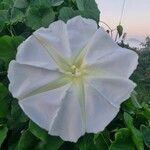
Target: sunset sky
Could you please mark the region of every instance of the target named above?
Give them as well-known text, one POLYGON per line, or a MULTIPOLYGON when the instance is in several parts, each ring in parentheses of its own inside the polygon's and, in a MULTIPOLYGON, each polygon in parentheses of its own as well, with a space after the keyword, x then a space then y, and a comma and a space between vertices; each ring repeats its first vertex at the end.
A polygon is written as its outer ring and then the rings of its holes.
MULTIPOLYGON (((138 38, 136 39, 144 38, 149 35, 150 35, 150 0, 126 0, 123 18, 122 23, 125 32, 127 32, 128 36, 138 38)), ((105 22, 111 26, 111 28, 115 28, 118 25, 121 13, 122 6, 123 4, 123 0, 96 0, 100 9, 101 13, 101 20, 105 22)))

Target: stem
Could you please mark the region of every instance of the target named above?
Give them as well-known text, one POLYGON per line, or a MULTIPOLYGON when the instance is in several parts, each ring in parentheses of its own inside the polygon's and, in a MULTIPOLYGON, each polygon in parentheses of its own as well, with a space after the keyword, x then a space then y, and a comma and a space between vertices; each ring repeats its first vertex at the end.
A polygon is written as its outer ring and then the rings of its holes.
POLYGON ((105 139, 104 135, 102 134, 104 133, 100 133, 102 137, 108 148, 109 148, 109 146, 106 140, 105 139))
POLYGON ((110 31, 111 36, 110 34, 111 38, 113 38, 113 33, 116 29, 117 28, 113 29, 106 23, 107 22, 101 21, 99 22, 103 24, 106 26, 107 26, 110 31))
POLYGON ((13 31, 14 31, 12 24, 11 26, 10 24, 10 29, 9 30, 12 37, 16 36, 15 35, 13 31))
POLYGON ((121 24, 123 17, 125 6, 125 0, 123 2, 123 4, 121 14, 119 22, 119 26, 121 24))
POLYGON ((116 42, 118 38, 118 32, 116 33, 115 42, 116 42))

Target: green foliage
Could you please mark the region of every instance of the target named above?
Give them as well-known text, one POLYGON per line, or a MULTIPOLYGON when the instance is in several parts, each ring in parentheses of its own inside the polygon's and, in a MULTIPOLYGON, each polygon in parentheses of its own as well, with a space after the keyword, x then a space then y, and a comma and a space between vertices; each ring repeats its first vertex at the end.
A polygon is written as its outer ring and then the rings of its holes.
POLYGON ((5 22, 7 19, 6 15, 7 17, 7 10, 0 10, 0 33, 5 26, 5 22))
POLYGON ((83 16, 84 17, 91 18, 98 21, 99 19, 99 11, 96 3, 94 2, 92 1, 94 0, 76 0, 77 6, 83 16))
POLYGON ((137 92, 133 91, 131 94, 131 99, 132 103, 135 107, 140 109, 141 108, 142 108, 137 99, 137 92))
POLYGON ((7 127, 8 125, 9 129, 14 130, 22 129, 22 126, 26 125, 25 124, 28 120, 28 119, 22 111, 18 104, 17 100, 15 100, 11 99, 11 109, 9 111, 9 116, 7 117, 8 121, 7 119, 7 127))
POLYGON ((33 30, 35 30, 42 26, 47 28, 49 24, 54 21, 58 19, 58 18, 63 20, 66 21, 71 18, 78 15, 96 20, 98 23, 99 19, 99 15, 100 13, 97 6, 96 2, 92 0, 75 0, 77 1, 71 0, 13 0, 10 1, 6 0, 2 0, 0 3, 0 28, 0 32, 5 31, 9 32, 14 35, 15 34, 14 25, 15 27, 18 23, 22 23, 31 28, 31 32, 33 28, 33 30))
POLYGON ((91 150, 91 148, 96 149, 95 144, 94 146, 93 135, 89 134, 85 136, 80 139, 78 143, 79 150, 91 150))
POLYGON ((57 150, 63 143, 63 142, 60 138, 56 137, 53 137, 49 135, 48 134, 46 131, 40 128, 34 123, 30 121, 29 125, 29 129, 30 131, 33 135, 41 140, 42 148, 43 146, 45 150, 57 150))
MULTIPOLYGON (((9 62, 14 59, 16 54, 18 45, 31 34, 35 30, 41 26, 46 27, 52 22, 60 19, 66 22, 71 18, 78 15, 88 18, 94 19, 98 23, 100 17, 98 8, 94 0, 1 0, 0 3, 0 141, 1 149, 16 150, 27 150, 31 149, 36 150, 121 150, 141 150, 150 148, 149 138, 150 140, 150 105, 148 101, 150 97, 149 90, 149 81, 150 43, 150 39, 146 38, 146 43, 143 50, 139 55, 139 66, 132 79, 137 82, 137 93, 133 92, 130 99, 123 103, 120 111, 118 115, 103 132, 95 134, 87 134, 80 138, 77 143, 66 142, 59 138, 60 137, 51 136, 43 129, 42 129, 28 118, 21 109, 17 100, 13 98, 8 89, 9 82, 7 78, 7 71, 9 62)), ((117 27, 120 36, 122 35, 123 29, 121 25, 117 27)))
POLYGON ((137 149, 138 150, 144 150, 143 139, 141 132, 134 127, 133 123, 133 119, 129 114, 125 113, 124 114, 124 118, 126 125, 130 131, 132 136, 132 139, 137 149))
POLYGON ((14 5, 14 7, 20 9, 24 9, 28 7, 29 2, 26 0, 15 0, 14 5))
POLYGON ((144 141, 148 148, 150 148, 150 127, 149 126, 145 126, 143 125, 142 124, 141 129, 143 135, 144 141))
POLYGON ((34 150, 35 149, 36 150, 36 145, 38 142, 38 141, 35 136, 33 136, 31 132, 27 130, 25 131, 23 131, 19 141, 18 145, 17 149, 18 147, 18 150, 27 150, 31 149, 34 150))
POLYGON ((110 141, 109 132, 105 131, 98 134, 96 134, 95 133, 94 138, 95 149, 100 150, 108 150, 110 146, 110 141))
POLYGON ((90 18, 96 20, 98 23, 99 19, 99 15, 100 13, 97 6, 95 2, 92 1, 94 0, 76 0, 76 2, 78 10, 74 10, 73 8, 69 7, 65 7, 61 8, 59 15, 59 19, 60 19, 66 22, 66 21, 75 16, 80 15, 83 17, 90 18))
POLYGON ((23 38, 21 37, 12 37, 5 35, 7 36, 0 37, 0 46, 1 44, 0 51, 1 51, 0 54, 0 59, 4 61, 6 65, 6 67, 7 67, 10 61, 15 58, 16 53, 18 45, 23 41, 23 38))
POLYGON ((144 46, 139 53, 139 64, 140 64, 137 69, 137 79, 139 79, 139 82, 142 83, 143 83, 150 87, 150 62, 149 64, 150 60, 150 38, 148 37, 147 37, 144 44, 142 45, 144 46))
POLYGON ((135 150, 135 147, 131 139, 132 138, 131 135, 130 130, 126 128, 122 128, 116 132, 115 136, 115 140, 111 145, 110 150, 122 150, 120 149, 125 150, 135 150))
POLYGON ((66 20, 70 20, 69 19, 78 15, 80 15, 79 11, 74 11, 72 8, 68 7, 62 7, 64 8, 60 9, 60 13, 58 18, 61 20, 65 21, 66 22, 68 21, 66 20))
POLYGON ((7 117, 7 114, 9 110, 9 102, 7 98, 8 92, 7 88, 2 84, 0 82, 0 118, 4 118, 7 117))
POLYGON ((33 29, 37 29, 42 26, 45 27, 46 27, 52 22, 55 20, 55 13, 52 8, 50 8, 42 6, 37 6, 39 7, 32 7, 28 8, 26 15, 27 17, 26 22, 27 26, 31 27, 33 29))
POLYGON ((7 127, 0 127, 0 148, 1 146, 1 145, 6 137, 7 135, 8 130, 7 127))

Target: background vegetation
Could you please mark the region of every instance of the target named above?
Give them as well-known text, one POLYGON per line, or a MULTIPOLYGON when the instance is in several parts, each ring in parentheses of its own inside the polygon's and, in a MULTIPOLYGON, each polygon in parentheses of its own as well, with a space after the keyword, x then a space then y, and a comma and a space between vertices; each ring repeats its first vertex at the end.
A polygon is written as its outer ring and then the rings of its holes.
MULTIPOLYGON (((48 135, 46 131, 40 128, 29 119, 23 112, 18 105, 17 100, 12 97, 8 90, 8 86, 9 82, 7 76, 8 63, 15 58, 18 45, 30 35, 35 30, 42 26, 47 27, 52 22, 59 19, 66 21, 71 18, 78 15, 89 18, 99 21, 100 13, 94 0, 1 0, 0 3, 0 149, 3 150, 53 150, 150 150, 150 38, 146 37, 146 42, 143 46, 142 50, 138 52, 139 56, 139 66, 131 78, 137 83, 136 92, 133 92, 131 98, 122 104, 120 112, 117 116, 107 127, 104 131, 97 134, 87 134, 79 139, 78 143, 64 142, 58 137, 48 135)), ((122 42, 121 46, 125 47, 122 42)), ((119 31, 121 27, 118 30, 120 36, 121 36, 119 31)))

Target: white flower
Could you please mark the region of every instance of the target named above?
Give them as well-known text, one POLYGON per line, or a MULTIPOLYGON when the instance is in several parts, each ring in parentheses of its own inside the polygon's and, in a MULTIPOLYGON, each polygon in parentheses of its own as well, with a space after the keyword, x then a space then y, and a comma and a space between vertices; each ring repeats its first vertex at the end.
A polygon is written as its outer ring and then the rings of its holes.
POLYGON ((95 21, 78 16, 68 21, 66 24, 62 21, 57 21, 53 23, 47 28, 41 28, 36 31, 18 47, 18 50, 16 60, 11 61, 9 66, 8 75, 10 82, 9 88, 14 97, 19 99, 19 104, 25 113, 36 123, 42 128, 48 130, 49 134, 60 136, 63 140, 76 142, 80 136, 82 136, 85 132, 90 133, 96 133, 103 130, 111 121, 115 117, 119 110, 121 103, 130 97, 130 93, 134 90, 135 85, 129 78, 137 66, 137 61, 138 57, 136 53, 130 50, 119 47, 102 28, 98 29, 95 21))

